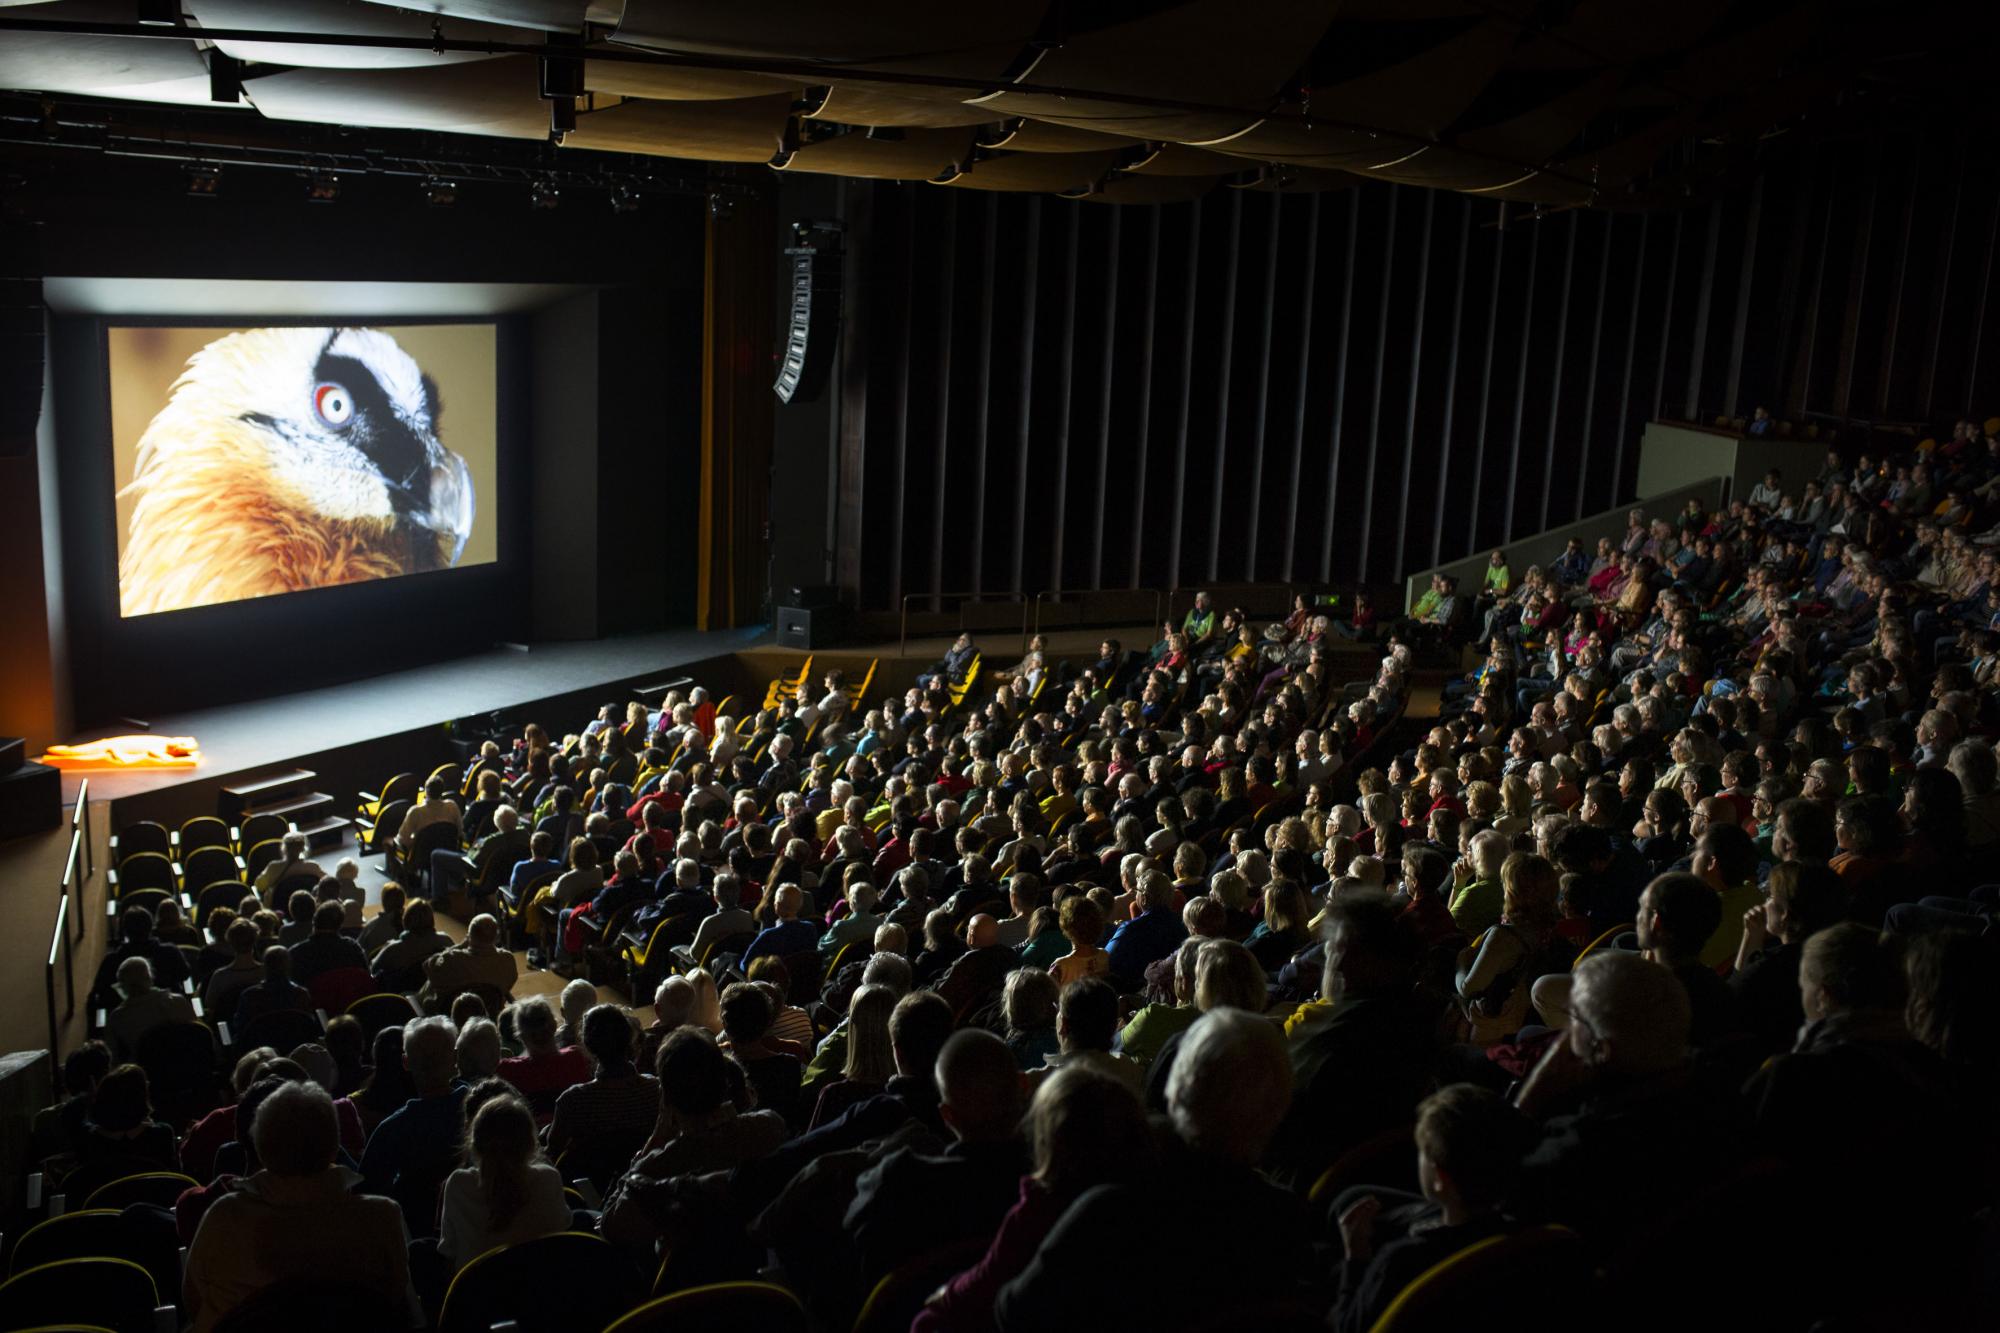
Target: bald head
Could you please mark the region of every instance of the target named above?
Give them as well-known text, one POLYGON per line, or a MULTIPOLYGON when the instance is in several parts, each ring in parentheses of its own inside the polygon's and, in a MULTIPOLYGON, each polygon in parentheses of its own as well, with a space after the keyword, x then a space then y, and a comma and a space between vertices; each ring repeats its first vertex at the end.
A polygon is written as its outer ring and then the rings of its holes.
POLYGON ((969 920, 967 931, 967 943, 970 948, 977 949, 992 947, 998 943, 998 921, 988 913, 978 913, 969 920))

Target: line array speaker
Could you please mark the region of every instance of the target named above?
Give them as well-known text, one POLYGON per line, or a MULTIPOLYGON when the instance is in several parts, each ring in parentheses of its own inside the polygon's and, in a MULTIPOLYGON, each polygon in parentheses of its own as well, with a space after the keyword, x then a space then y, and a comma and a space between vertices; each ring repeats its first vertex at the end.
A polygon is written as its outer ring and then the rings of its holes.
POLYGON ((792 259, 792 291, 791 316, 780 369, 773 389, 782 402, 789 403, 799 396, 809 400, 816 396, 826 376, 839 316, 841 270, 839 253, 807 247, 788 247, 785 252, 792 259))

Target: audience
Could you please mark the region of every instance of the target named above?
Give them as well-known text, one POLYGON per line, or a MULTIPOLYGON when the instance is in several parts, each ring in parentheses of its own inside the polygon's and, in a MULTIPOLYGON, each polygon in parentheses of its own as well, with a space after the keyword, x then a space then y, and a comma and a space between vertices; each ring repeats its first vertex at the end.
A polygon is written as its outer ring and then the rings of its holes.
MULTIPOLYGON (((491 833, 429 864, 441 896, 459 874, 535 895, 515 910, 579 974, 561 993, 486 1009, 520 980, 498 916, 477 912, 458 945, 393 884, 355 941, 340 894, 285 923, 229 920, 202 987, 211 1018, 311 1007, 299 982, 356 965, 433 1016, 298 1048, 244 1054, 224 1108, 159 1124, 141 1070, 80 1057, 36 1142, 70 1169, 187 1168, 188 1315, 202 1329, 314 1260, 405 1308, 487 1249, 574 1227, 597 1230, 664 1292, 759 1273, 787 1283, 825 1327, 848 1327, 877 1280, 923 1262, 923 1330, 1264 1326, 1288 1319, 1364 1330, 1446 1259, 1481 1242, 1506 1261, 1538 1222, 1574 1231, 1578 1286, 1535 1295, 1639 1324, 1729 1287, 1700 1269, 1633 1310, 1629 1275, 1726 1255, 1804 1327, 1970 1327, 1963 1282, 1999 1177, 1986 1133, 2000 1088, 1994 751, 2000 641, 1991 559, 1960 519, 1855 476, 1802 496, 1778 477, 1723 512, 1634 519, 1625 536, 1528 568, 1492 552, 1478 599, 1441 577, 1403 623, 1369 622, 1377 647, 1328 634, 1310 599, 1268 630, 1206 599, 1180 603, 1152 653, 1107 645, 1085 670, 1047 649, 995 670, 966 635, 915 689, 850 711, 839 683, 790 685, 730 713, 672 692, 630 748, 616 721, 560 739, 534 728, 464 814, 440 781, 398 830, 400 847, 437 822, 491 833), (599 983, 625 981, 615 924, 664 924, 673 959, 646 1012, 600 1001, 599 983), (1414 718, 1413 677, 1446 677, 1472 628, 1479 669, 1446 685, 1436 718, 1414 718), (349 1120, 360 1194, 338 1165, 349 1120), (571 1210, 565 1180, 604 1208, 571 1210)), ((128 910, 97 990, 121 1058, 157 1027, 192 1020, 178 989, 187 962, 143 909, 128 910)), ((1967 495, 2000 475, 1989 444, 1927 461, 1967 495)))

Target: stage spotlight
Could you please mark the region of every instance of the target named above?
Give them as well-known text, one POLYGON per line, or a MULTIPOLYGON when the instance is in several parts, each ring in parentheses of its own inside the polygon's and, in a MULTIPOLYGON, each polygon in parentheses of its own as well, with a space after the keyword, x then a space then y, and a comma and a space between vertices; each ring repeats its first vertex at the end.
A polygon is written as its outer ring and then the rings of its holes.
POLYGON ((868 140, 875 141, 902 142, 906 137, 905 131, 902 127, 888 126, 873 126, 867 129, 865 136, 868 140))
POLYGON ((630 184, 614 184, 610 189, 609 198, 612 211, 617 214, 629 214, 639 211, 641 201, 638 192, 630 184))
POLYGON ((532 210, 551 210, 558 207, 560 200, 560 192, 554 183, 547 181, 537 181, 532 184, 529 203, 532 210))
POLYGON ((718 192, 710 194, 708 198, 709 211, 712 218, 719 221, 731 218, 735 210, 735 200, 730 196, 718 192))
POLYGON ((338 175, 329 171, 316 171, 307 176, 306 198, 311 203, 329 203, 337 201, 340 193, 340 183, 338 175))
POLYGON ((214 198, 218 192, 220 176, 219 168, 209 164, 193 163, 186 166, 186 193, 193 198, 214 198))
POLYGON ((458 197, 458 184, 454 181, 438 178, 428 178, 423 185, 423 194, 427 203, 435 207, 449 207, 456 204, 458 197))
POLYGON ((243 98, 242 63, 218 50, 208 52, 209 96, 211 102, 233 105, 239 103, 243 98))
POLYGON ((179 0, 138 0, 136 7, 136 19, 139 24, 150 26, 181 26, 183 22, 179 0))

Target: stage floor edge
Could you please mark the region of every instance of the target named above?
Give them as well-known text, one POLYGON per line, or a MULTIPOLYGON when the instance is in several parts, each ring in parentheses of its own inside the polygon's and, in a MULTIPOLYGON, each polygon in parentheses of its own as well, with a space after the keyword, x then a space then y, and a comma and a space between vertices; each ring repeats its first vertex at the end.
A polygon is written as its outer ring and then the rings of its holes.
MULTIPOLYGON (((596 640, 533 644, 526 653, 509 647, 334 686, 148 719, 152 734, 196 737, 203 759, 195 768, 139 770, 99 768, 63 772, 63 800, 73 805, 82 781, 88 779, 91 802, 120 800, 194 782, 209 783, 343 747, 599 686, 613 686, 767 643, 770 629, 760 626, 727 630, 680 630, 596 640)), ((118 727, 87 730, 78 741, 118 734, 118 727)))

